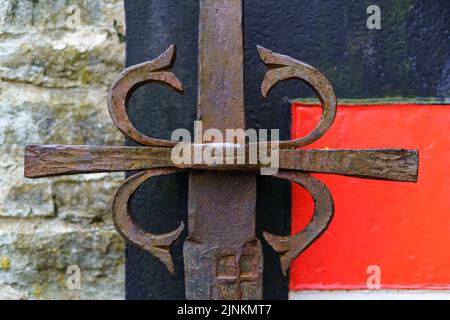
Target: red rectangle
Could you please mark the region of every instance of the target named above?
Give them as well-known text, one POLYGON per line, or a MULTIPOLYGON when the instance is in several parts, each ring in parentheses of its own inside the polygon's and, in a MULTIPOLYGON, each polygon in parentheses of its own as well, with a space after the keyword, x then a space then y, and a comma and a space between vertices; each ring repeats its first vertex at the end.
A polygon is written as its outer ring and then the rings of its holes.
MULTIPOLYGON (((386 181, 366 180, 335 175, 313 174, 329 187, 335 202, 335 214, 330 226, 323 236, 301 255, 293 264, 291 270, 291 290, 318 289, 336 290, 341 289, 367 289, 368 268, 373 265, 381 269, 381 289, 450 289, 450 131, 450 106, 414 104, 339 105, 335 122, 329 131, 319 140, 306 148, 355 149, 382 148, 402 148, 420 150, 418 184, 386 181)), ((295 103, 292 108, 292 137, 298 138, 310 132, 316 124, 321 114, 320 106, 295 103)), ((293 184, 292 200, 293 232, 303 229, 311 218, 313 204, 308 192, 293 184)))

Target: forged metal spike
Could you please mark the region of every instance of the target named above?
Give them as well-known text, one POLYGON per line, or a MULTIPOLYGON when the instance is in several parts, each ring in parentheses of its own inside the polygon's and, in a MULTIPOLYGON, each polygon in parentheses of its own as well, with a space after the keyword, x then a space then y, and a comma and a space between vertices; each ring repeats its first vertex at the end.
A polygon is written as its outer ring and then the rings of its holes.
POLYGON ((136 223, 131 214, 129 207, 129 203, 134 194, 142 183, 151 178, 159 176, 169 175, 182 172, 181 170, 175 169, 158 169, 156 170, 150 170, 139 173, 127 179, 117 190, 114 196, 112 207, 113 218, 117 231, 127 240, 131 243, 149 252, 163 263, 171 274, 174 274, 173 262, 170 253, 170 247, 179 237, 184 228, 183 221, 177 230, 164 234, 153 234, 146 231, 136 223))
POLYGON ((317 240, 328 227, 332 219, 334 212, 334 203, 330 191, 323 183, 306 173, 282 171, 277 174, 274 177, 295 182, 305 188, 313 198, 315 206, 314 213, 311 221, 305 229, 295 235, 287 236, 277 236, 263 231, 263 235, 266 240, 276 251, 280 253, 280 258, 282 270, 285 276, 293 260, 311 245, 315 241, 317 240))
POLYGON ((170 70, 175 60, 176 52, 176 48, 173 44, 160 56, 154 60, 133 66, 124 70, 118 77, 113 84, 110 90, 108 98, 108 107, 112 120, 119 130, 127 137, 140 144, 149 146, 172 147, 178 142, 152 138, 139 132, 130 121, 127 112, 127 104, 130 97, 137 88, 147 83, 154 82, 169 86, 179 93, 183 93, 183 89, 180 81, 170 70))
MULTIPOLYGON (((161 70, 166 69, 171 69, 174 65, 176 58, 176 47, 173 43, 167 50, 154 60, 150 61, 151 65, 151 70, 152 72, 161 70)), ((182 90, 180 85, 180 90, 182 90)))
POLYGON ((278 82, 287 80, 296 79, 304 81, 314 91, 321 102, 323 111, 322 116, 318 124, 314 130, 304 137, 298 139, 286 141, 280 141, 279 145, 281 149, 285 149, 297 147, 302 147, 313 143, 325 134, 334 122, 336 114, 337 99, 331 84, 323 74, 309 65, 287 56, 275 53, 265 48, 258 46, 259 53, 262 60, 269 68, 261 86, 262 95, 265 99, 270 91, 278 82))

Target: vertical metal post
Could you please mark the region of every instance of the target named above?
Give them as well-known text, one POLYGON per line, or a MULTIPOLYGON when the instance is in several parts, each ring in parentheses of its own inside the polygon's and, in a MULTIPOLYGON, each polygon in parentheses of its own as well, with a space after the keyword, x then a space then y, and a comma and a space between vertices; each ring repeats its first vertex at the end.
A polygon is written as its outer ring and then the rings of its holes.
MULTIPOLYGON (((255 173, 201 171, 203 172, 190 172, 188 213, 189 217, 189 235, 184 247, 186 295, 188 299, 262 299, 262 272, 263 266, 261 245, 255 234, 256 178, 255 173)), ((203 130, 213 128, 221 130, 225 136, 225 129, 245 129, 244 104, 243 59, 242 0, 200 0, 199 51, 199 74, 198 119, 202 121, 203 130)))

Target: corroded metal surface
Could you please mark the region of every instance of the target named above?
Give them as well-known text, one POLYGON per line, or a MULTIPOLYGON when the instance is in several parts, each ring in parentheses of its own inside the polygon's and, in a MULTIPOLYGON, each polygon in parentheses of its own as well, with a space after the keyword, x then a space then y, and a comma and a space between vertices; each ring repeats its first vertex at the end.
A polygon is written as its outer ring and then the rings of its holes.
MULTIPOLYGON (((133 92, 141 85, 152 82, 164 84, 182 93, 181 83, 171 71, 175 58, 175 46, 171 47, 155 60, 126 69, 113 84, 108 101, 109 110, 114 123, 126 136, 144 146, 138 147, 93 147, 89 146, 31 145, 25 148, 25 176, 32 178, 83 173, 126 171, 142 171, 123 182, 115 194, 112 206, 114 222, 118 231, 126 240, 156 256, 170 272, 174 272, 170 249, 171 245, 179 236, 184 227, 183 222, 178 229, 166 234, 158 235, 145 231, 134 220, 130 210, 130 201, 140 185, 152 177, 169 175, 189 171, 188 237, 184 244, 186 298, 191 299, 261 299, 263 266, 261 245, 255 234, 256 176, 264 166, 259 159, 256 163, 248 162, 247 152, 251 145, 241 146, 235 141, 226 141, 236 148, 245 148, 245 161, 241 163, 239 156, 222 155, 227 159, 226 164, 190 163, 173 163, 171 156, 172 149, 178 142, 151 138, 141 133, 132 125, 127 114, 127 102, 133 92)), ((300 139, 280 142, 279 161, 281 170, 273 177, 295 182, 304 187, 314 199, 315 209, 311 223, 300 233, 290 236, 277 236, 264 232, 264 238, 280 255, 282 270, 285 275, 291 262, 323 233, 331 221, 334 209, 332 197, 326 186, 306 172, 332 173, 363 178, 415 182, 418 174, 418 152, 413 150, 389 149, 357 150, 295 150, 290 148, 305 146, 319 139, 332 125, 336 112, 336 97, 330 82, 316 69, 292 58, 258 47, 261 58, 269 68, 262 85, 262 93, 265 98, 278 81, 299 79, 311 86, 322 103, 323 113, 318 125, 312 132, 300 139)), ((244 110, 242 0, 200 0, 199 77, 198 117, 203 123, 203 129, 215 128, 223 132, 227 129, 245 129, 244 110)))
POLYGON ((137 224, 132 215, 129 209, 129 204, 130 200, 139 187, 147 180, 154 177, 168 175, 182 172, 181 170, 173 169, 156 169, 141 172, 128 178, 117 190, 113 197, 112 210, 114 223, 118 232, 127 240, 131 243, 149 252, 160 260, 167 268, 170 273, 174 273, 173 263, 170 253, 170 247, 175 240, 177 240, 184 228, 184 223, 182 222, 178 229, 168 233, 162 234, 153 234, 146 231, 137 224))
POLYGON ((85 173, 128 171, 134 171, 155 168, 159 168, 172 167, 172 162, 170 158, 171 150, 167 148, 117 147, 72 146, 56 145, 28 145, 25 149, 25 176, 29 178, 34 178, 85 173))
POLYGON ((378 179, 409 182, 416 182, 418 175, 418 163, 419 159, 418 152, 414 150, 394 149, 342 150, 284 150, 280 151, 280 169, 296 170, 320 173, 329 173, 371 179, 378 179))
POLYGON ((153 82, 159 83, 168 86, 181 93, 184 92, 180 80, 170 71, 175 61, 176 53, 176 48, 173 44, 160 56, 154 60, 147 62, 125 69, 118 77, 112 85, 108 98, 108 107, 112 120, 119 130, 126 136, 132 140, 143 145, 167 147, 173 147, 176 142, 152 138, 148 137, 137 130, 130 121, 126 109, 129 98, 136 89, 145 84, 153 82))
POLYGON ((187 299, 258 299, 262 298, 262 270, 263 266, 261 246, 255 234, 256 174, 235 172, 221 172, 201 171, 190 174, 189 189, 189 202, 188 209, 189 219, 188 226, 189 236, 184 245, 185 277, 187 299))
POLYGON ((269 68, 261 86, 262 96, 266 98, 271 89, 280 81, 295 79, 301 80, 310 86, 320 100, 323 110, 321 118, 318 124, 314 130, 306 136, 295 140, 283 141, 279 143, 281 149, 306 146, 319 139, 331 126, 335 119, 336 111, 337 99, 331 84, 323 74, 314 68, 302 62, 287 56, 275 53, 258 45, 259 54, 262 60, 269 68))
MULTIPOLYGON (((28 145, 25 150, 25 176, 31 178, 87 173, 127 171, 133 171, 157 168, 166 168, 175 167, 183 169, 189 169, 223 171, 257 171, 269 165, 261 163, 261 159, 257 159, 257 164, 249 163, 248 149, 242 155, 236 151, 229 155, 223 151, 221 164, 199 163, 195 164, 192 157, 190 163, 173 163, 171 159, 171 149, 156 147, 105 147, 50 145, 28 145)), ((413 150, 395 149, 339 150, 291 150, 279 150, 279 169, 321 173, 331 173, 370 179, 379 179, 397 181, 416 182, 418 175, 418 152, 413 150)))
POLYGON ((315 178, 306 173, 300 172, 294 172, 282 171, 275 175, 274 177, 295 182, 303 187, 309 192, 313 199, 315 206, 313 216, 311 221, 305 229, 292 236, 279 236, 273 235, 267 232, 263 234, 266 240, 276 251, 280 253, 280 259, 283 273, 286 275, 288 269, 293 260, 315 241, 319 238, 321 234, 325 231, 330 223, 334 213, 334 203, 330 192, 324 184, 315 178))
MULTIPOLYGON (((190 299, 262 299, 262 275, 263 261, 261 245, 255 235, 256 197, 256 175, 238 172, 232 173, 224 172, 220 173, 191 171, 189 179, 189 226, 188 230, 189 234, 184 246, 186 297, 190 299), (251 260, 249 273, 252 279, 245 282, 241 277, 240 265, 243 259, 251 260)), ((214 128, 224 133, 226 129, 245 129, 243 60, 244 55, 242 25, 242 0, 200 0, 199 51, 199 68, 198 119, 202 121, 204 130, 214 128)))

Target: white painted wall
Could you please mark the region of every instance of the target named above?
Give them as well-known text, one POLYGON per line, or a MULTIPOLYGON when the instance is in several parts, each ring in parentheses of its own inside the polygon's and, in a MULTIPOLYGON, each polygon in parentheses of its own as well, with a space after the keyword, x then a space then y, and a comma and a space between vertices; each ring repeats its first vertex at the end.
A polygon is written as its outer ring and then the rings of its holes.
POLYGON ((333 291, 313 290, 306 290, 304 291, 291 291, 289 294, 289 300, 450 300, 450 290, 445 291, 433 290, 337 290, 333 291))

